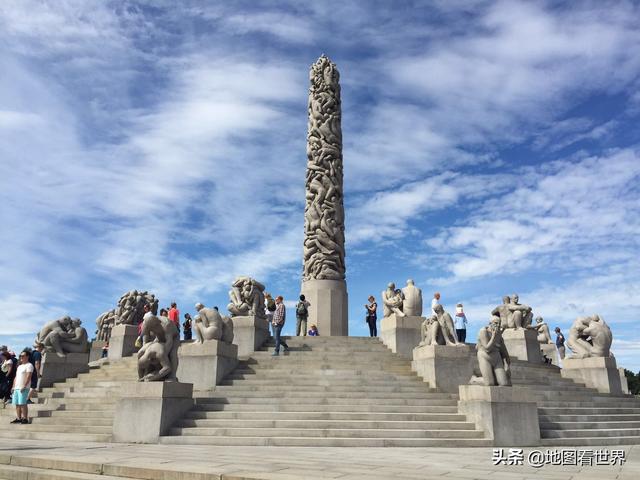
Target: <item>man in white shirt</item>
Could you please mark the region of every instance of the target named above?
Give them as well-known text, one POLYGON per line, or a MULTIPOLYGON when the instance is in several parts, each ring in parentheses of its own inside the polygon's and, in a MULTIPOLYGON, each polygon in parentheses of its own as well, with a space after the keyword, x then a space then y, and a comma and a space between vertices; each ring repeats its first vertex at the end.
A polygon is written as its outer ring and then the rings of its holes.
POLYGON ((17 368, 12 388, 12 402, 16 407, 16 419, 11 422, 13 424, 28 424, 28 407, 27 403, 31 384, 31 377, 34 371, 34 366, 29 362, 29 352, 22 351, 19 357, 19 364, 17 368))
POLYGON ((441 296, 439 292, 436 292, 432 300, 431 306, 433 315, 436 315, 435 308, 438 305, 440 305, 439 299, 440 301, 441 296))

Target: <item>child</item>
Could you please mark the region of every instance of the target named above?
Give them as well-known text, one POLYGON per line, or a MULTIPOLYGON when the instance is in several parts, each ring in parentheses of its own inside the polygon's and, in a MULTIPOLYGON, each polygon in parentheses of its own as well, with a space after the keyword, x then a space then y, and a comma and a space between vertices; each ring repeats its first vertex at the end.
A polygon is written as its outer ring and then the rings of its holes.
POLYGON ((319 333, 316 326, 315 325, 311 325, 311 327, 309 331, 308 330, 308 335, 311 336, 319 336, 319 333))

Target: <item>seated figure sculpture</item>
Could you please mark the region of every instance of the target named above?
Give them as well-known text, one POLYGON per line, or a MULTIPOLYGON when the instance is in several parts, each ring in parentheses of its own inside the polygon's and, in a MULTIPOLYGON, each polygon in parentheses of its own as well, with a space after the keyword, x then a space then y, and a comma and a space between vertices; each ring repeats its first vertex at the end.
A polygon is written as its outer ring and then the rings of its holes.
POLYGON ((151 311, 149 305, 145 305, 145 314, 142 326, 143 345, 138 352, 138 381, 177 381, 176 375, 178 366, 178 349, 180 342, 178 329, 168 318, 154 315, 151 311))
POLYGON ((421 341, 419 346, 428 346, 435 345, 444 344, 444 339, 442 335, 440 326, 438 319, 436 315, 431 315, 424 320, 421 325, 421 341))
POLYGON ((422 316, 422 293, 421 289, 416 287, 413 280, 409 279, 407 282, 407 286, 402 289, 402 295, 403 299, 402 310, 405 315, 410 316, 422 316))
POLYGON ((97 329, 96 332, 96 336, 97 340, 104 341, 108 341, 111 335, 111 331, 115 325, 117 318, 116 309, 114 308, 100 315, 96 320, 97 329))
POLYGON ((552 344, 553 342, 548 325, 546 323, 542 317, 538 316, 535 321, 537 322, 534 327, 538 333, 537 339, 539 343, 543 343, 552 344))
POLYGON ((49 322, 42 328, 35 341, 43 344, 46 352, 54 352, 60 357, 64 357, 69 353, 88 353, 90 346, 88 340, 88 335, 85 328, 80 325, 82 321, 65 316, 63 318, 49 322))
POLYGON ((489 325, 481 328, 478 334, 477 345, 477 356, 483 384, 489 386, 510 386, 511 384, 509 365, 510 365, 510 358, 502 338, 501 327, 501 319, 496 316, 492 316, 489 325))
POLYGON ((200 343, 210 340, 219 340, 227 343, 231 343, 234 337, 233 330, 233 322, 230 318, 221 316, 217 309, 211 308, 207 308, 201 303, 196 303, 195 308, 198 313, 194 320, 193 328, 196 334, 196 341, 200 343))
POLYGON ((612 342, 612 334, 611 330, 604 320, 598 315, 586 317, 580 317, 575 320, 569 331, 569 337, 567 341, 567 346, 574 352, 570 358, 607 357, 611 356, 610 349, 612 342))
POLYGON ((400 289, 396 289, 395 285, 392 281, 388 286, 386 290, 382 292, 383 312, 385 318, 393 314, 399 317, 403 317, 407 315, 403 312, 404 296, 400 289))
POLYGON ((246 276, 241 276, 235 280, 229 293, 230 302, 227 307, 232 317, 235 316, 255 316, 259 318, 266 318, 265 309, 265 303, 264 294, 265 286, 256 280, 246 276))
POLYGON ((445 311, 442 305, 438 304, 433 308, 435 313, 440 327, 441 335, 446 345, 464 345, 459 343, 453 320, 449 313, 445 311))
POLYGON ((512 314, 512 318, 511 323, 516 327, 509 327, 512 328, 530 328, 532 324, 533 317, 532 308, 526 305, 519 303, 519 297, 516 293, 511 296, 511 301, 508 306, 512 314))

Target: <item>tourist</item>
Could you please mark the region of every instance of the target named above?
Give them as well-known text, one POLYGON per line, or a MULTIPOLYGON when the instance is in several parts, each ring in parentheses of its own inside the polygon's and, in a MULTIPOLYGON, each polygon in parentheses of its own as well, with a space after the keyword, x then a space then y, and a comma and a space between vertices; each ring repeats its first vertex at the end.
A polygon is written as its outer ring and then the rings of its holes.
POLYGON ((33 345, 35 349, 31 352, 30 361, 34 367, 34 371, 31 380, 31 389, 29 393, 28 403, 33 403, 31 399, 36 394, 38 386, 38 380, 40 377, 42 372, 41 367, 42 357, 42 353, 44 349, 44 344, 37 342, 33 345))
POLYGON ((373 295, 368 296, 368 304, 365 304, 366 312, 366 321, 369 327, 370 337, 377 337, 377 304, 373 295))
POLYGON ((273 325, 273 319, 274 313, 276 309, 276 305, 274 300, 271 294, 267 292, 265 295, 265 312, 268 324, 271 328, 273 337, 275 334, 275 329, 273 325))
POLYGON ((13 382, 12 395, 12 402, 16 407, 16 419, 11 422, 13 424, 28 424, 28 407, 27 402, 31 383, 31 379, 34 369, 33 365, 29 362, 29 353, 26 351, 22 351, 19 357, 19 364, 16 370, 16 374, 13 382))
POLYGON ((558 327, 555 328, 556 338, 556 346, 561 360, 565 359, 565 338, 561 331, 562 330, 558 327))
POLYGON ((172 302, 171 307, 168 312, 168 318, 171 322, 175 324, 179 332, 180 331, 179 312, 176 302, 172 302))
POLYGON ((101 359, 102 358, 106 358, 108 357, 109 343, 110 342, 106 342, 102 349, 101 359))
POLYGON ((433 297, 431 306, 432 310, 432 314, 436 315, 435 308, 436 306, 440 304, 440 300, 441 296, 439 292, 435 292, 433 297))
POLYGON ((11 391, 16 369, 15 360, 6 348, 0 355, 0 376, 0 397, 4 403, 10 402, 11 396, 11 391))
POLYGON ((286 318, 286 308, 282 296, 277 296, 275 300, 276 306, 276 310, 275 310, 272 323, 274 327, 275 349, 272 355, 278 357, 281 344, 284 348, 285 352, 289 352, 289 347, 285 341, 281 337, 281 331, 284 326, 286 318))
POLYGON ((183 323, 184 340, 192 340, 192 321, 191 317, 189 313, 185 313, 184 316, 185 319, 183 323))
POLYGON ((296 336, 306 336, 307 332, 307 328, 308 310, 311 304, 305 299, 305 295, 300 295, 298 303, 296 307, 296 336))
POLYGON ((307 334, 310 336, 319 336, 319 333, 317 328, 316 325, 311 325, 311 327, 307 334))
POLYGON ((466 337, 466 331, 468 322, 463 310, 463 304, 459 303, 456 306, 456 314, 454 319, 454 323, 457 336, 460 343, 465 343, 466 337))

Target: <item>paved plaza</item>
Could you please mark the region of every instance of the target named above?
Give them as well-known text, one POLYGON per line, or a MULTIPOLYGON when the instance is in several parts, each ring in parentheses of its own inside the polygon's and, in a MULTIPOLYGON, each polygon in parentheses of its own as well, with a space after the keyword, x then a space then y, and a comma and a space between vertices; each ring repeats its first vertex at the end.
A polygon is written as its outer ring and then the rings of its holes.
MULTIPOLYGON (((493 465, 493 448, 330 448, 182 446, 51 442, 35 441, 4 441, 0 451, 0 478, 42 478, 38 477, 4 477, 3 470, 9 464, 25 472, 31 467, 81 472, 54 478, 88 478, 98 474, 106 477, 167 480, 260 479, 292 480, 297 479, 337 479, 352 480, 448 478, 455 479, 472 479, 481 478, 526 480, 530 478, 547 479, 637 479, 640 474, 640 446, 619 447, 626 452, 626 462, 621 466, 560 466, 546 465, 542 467, 493 465)), ((524 449, 525 463, 531 449, 524 449)), ((611 451, 617 447, 602 447, 611 451)), ((599 447, 588 447, 595 450, 599 447)))

